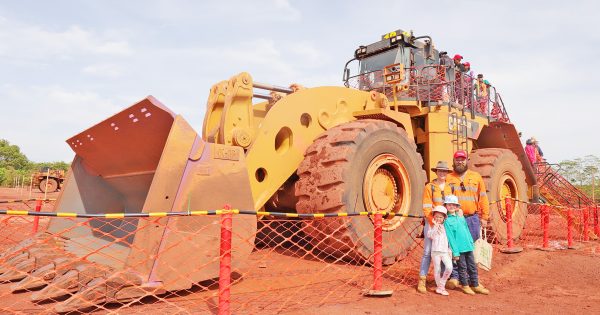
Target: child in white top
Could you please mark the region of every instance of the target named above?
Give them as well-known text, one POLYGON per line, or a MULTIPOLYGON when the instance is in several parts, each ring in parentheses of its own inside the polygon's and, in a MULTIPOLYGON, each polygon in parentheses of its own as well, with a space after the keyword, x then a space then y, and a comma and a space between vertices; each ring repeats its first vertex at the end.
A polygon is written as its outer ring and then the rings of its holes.
POLYGON ((434 276, 437 287, 436 293, 446 296, 450 294, 445 290, 445 285, 452 272, 452 266, 451 253, 444 225, 447 214, 447 209, 443 206, 437 206, 432 210, 433 216, 433 227, 428 230, 427 237, 432 239, 431 256, 434 266, 434 276), (441 274, 441 263, 443 263, 445 268, 443 274, 441 274))

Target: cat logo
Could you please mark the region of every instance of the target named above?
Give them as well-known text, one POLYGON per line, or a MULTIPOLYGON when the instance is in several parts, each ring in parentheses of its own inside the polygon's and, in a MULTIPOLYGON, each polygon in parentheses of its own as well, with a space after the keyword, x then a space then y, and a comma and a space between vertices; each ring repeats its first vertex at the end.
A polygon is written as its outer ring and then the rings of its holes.
POLYGON ((458 131, 459 134, 464 134, 465 127, 467 132, 467 137, 474 139, 478 136, 479 132, 479 123, 475 121, 466 119, 466 116, 457 117, 457 116, 452 115, 448 117, 448 133, 454 134, 458 131))

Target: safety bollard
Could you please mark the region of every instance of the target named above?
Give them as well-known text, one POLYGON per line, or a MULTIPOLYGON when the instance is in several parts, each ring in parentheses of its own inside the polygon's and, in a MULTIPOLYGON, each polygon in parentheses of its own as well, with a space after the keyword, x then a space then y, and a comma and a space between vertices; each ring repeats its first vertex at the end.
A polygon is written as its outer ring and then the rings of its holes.
POLYGON ((542 246, 547 249, 549 244, 548 240, 550 232, 549 230, 550 222, 550 210, 549 210, 547 205, 543 205, 542 208, 543 213, 542 218, 542 228, 544 232, 544 242, 542 246))
MULTIPOLYGON (((36 234, 38 232, 39 226, 39 217, 37 216, 35 216, 33 220, 32 233, 32 234, 36 234)), ((43 200, 40 199, 36 200, 35 211, 36 212, 40 212, 42 207, 42 201, 43 200)))
POLYGON ((381 213, 378 212, 374 214, 374 254, 373 265, 374 273, 373 286, 371 290, 367 291, 364 295, 368 296, 372 296, 381 297, 391 296, 393 292, 392 290, 382 290, 383 280, 383 256, 383 235, 382 231, 383 223, 383 217, 381 213))
POLYGON ((568 208, 567 213, 567 247, 570 249, 574 249, 572 230, 573 220, 573 210, 572 208, 568 208))
POLYGON ((589 240, 589 230, 588 226, 589 212, 589 207, 585 207, 584 209, 583 207, 583 219, 584 223, 583 234, 583 240, 584 242, 588 242, 589 240))
POLYGON ((595 237, 600 237, 600 228, 599 221, 598 208, 595 204, 594 209, 594 234, 597 236, 595 237))
POLYGON ((224 212, 221 216, 221 227, 220 250, 219 288, 219 294, 218 315, 227 315, 231 314, 230 303, 231 271, 231 258, 232 236, 232 213, 230 212, 231 208, 229 205, 224 205, 224 212))
POLYGON ((502 253, 512 254, 521 252, 524 248, 514 246, 513 242, 512 225, 512 220, 513 208, 512 199, 506 197, 505 202, 506 220, 507 242, 507 247, 500 249, 502 253))
POLYGON ((374 244, 374 277, 373 290, 381 291, 382 285, 382 276, 383 272, 382 267, 383 262, 382 255, 382 214, 375 214, 374 244))

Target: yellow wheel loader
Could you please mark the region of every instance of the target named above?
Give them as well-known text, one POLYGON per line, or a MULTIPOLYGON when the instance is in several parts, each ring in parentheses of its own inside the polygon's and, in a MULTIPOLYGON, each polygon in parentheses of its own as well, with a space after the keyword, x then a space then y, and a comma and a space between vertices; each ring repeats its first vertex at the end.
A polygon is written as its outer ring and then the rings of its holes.
MULTIPOLYGON (((399 30, 384 35, 374 43, 358 48, 344 70, 344 86, 307 88, 294 84, 288 88, 254 82, 249 73, 242 73, 211 87, 201 134, 196 133, 188 123, 151 96, 67 140, 76 154, 55 211, 92 214, 107 213, 144 213, 220 209, 227 203, 236 209, 307 213, 385 211, 403 214, 422 215, 422 195, 425 182, 433 176, 429 169, 439 160, 449 160, 456 149, 470 150, 470 166, 484 176, 491 202, 508 197, 526 199, 535 179, 514 127, 509 121, 500 96, 491 85, 485 95, 474 89, 476 81, 447 62, 448 58, 436 50, 429 36, 415 37, 412 33, 399 30)), ((137 218, 91 219, 87 225, 62 218, 52 218, 47 231, 18 245, 2 255, 1 281, 14 281, 13 290, 42 288, 31 297, 37 302, 67 295, 71 297, 55 306, 57 311, 69 311, 107 302, 121 302, 167 291, 187 289, 197 282, 218 277, 219 218, 214 216, 156 218, 156 224, 137 218)), ((304 220, 312 245, 325 254, 350 261, 367 261, 373 252, 372 221, 363 217, 351 217, 332 220, 304 220)), ((382 242, 396 245, 384 247, 383 258, 386 265, 402 259, 413 246, 420 229, 406 229, 417 224, 419 219, 396 216, 384 219, 382 242)), ((233 264, 243 264, 253 248, 257 224, 256 216, 238 215, 233 220, 234 241, 233 264)), ((492 209, 491 222, 498 239, 506 241, 506 218, 503 204, 492 209)), ((513 215, 513 230, 518 238, 527 214, 527 207, 519 205, 513 215)))

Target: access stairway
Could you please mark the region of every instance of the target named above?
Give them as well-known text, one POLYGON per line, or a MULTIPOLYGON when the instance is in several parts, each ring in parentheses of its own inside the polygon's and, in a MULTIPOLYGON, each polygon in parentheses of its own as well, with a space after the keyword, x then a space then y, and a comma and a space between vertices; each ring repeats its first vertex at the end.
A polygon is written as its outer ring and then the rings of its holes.
POLYGON ((535 164, 536 176, 541 196, 549 203, 553 205, 574 208, 579 208, 591 206, 594 206, 594 201, 573 185, 557 171, 561 168, 556 164, 552 164, 545 162, 535 164))

